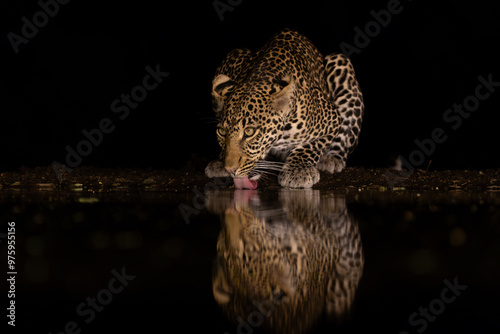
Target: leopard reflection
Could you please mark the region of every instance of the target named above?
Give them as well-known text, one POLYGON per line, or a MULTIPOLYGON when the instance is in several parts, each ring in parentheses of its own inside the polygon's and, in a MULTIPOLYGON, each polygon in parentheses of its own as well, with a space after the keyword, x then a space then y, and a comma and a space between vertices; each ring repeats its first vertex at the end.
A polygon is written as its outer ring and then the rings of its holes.
POLYGON ((221 215, 222 227, 217 244, 217 254, 213 270, 213 290, 214 298, 228 318, 237 322, 239 331, 248 332, 257 327, 276 333, 303 333, 313 328, 323 316, 336 322, 344 320, 349 313, 362 272, 364 261, 361 240, 357 224, 347 210, 344 195, 332 194, 323 197, 318 190, 292 190, 282 189, 272 201, 263 198, 256 191, 244 190, 206 192, 208 210, 221 215))

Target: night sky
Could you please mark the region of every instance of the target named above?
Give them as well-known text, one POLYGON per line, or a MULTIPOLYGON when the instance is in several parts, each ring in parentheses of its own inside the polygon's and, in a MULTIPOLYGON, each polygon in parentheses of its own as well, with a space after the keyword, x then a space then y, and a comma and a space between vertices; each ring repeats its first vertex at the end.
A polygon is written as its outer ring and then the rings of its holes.
POLYGON ((365 100, 365 115, 358 147, 347 164, 353 166, 386 167, 391 159, 399 155, 408 160, 419 161, 417 168, 428 169, 500 168, 498 119, 500 90, 499 14, 495 2, 479 1, 394 1, 309 1, 305 2, 240 0, 199 1, 117 2, 113 5, 92 1, 33 1, 4 2, 0 10, 0 26, 2 32, 0 78, 0 170, 49 165, 54 161, 66 163, 67 147, 76 150, 80 142, 93 134, 94 146, 79 145, 88 156, 71 160, 74 166, 180 168, 190 160, 216 158, 218 154, 210 97, 211 80, 218 65, 229 51, 240 46, 256 50, 282 28, 295 29, 310 39, 324 55, 342 51, 350 53, 365 100), (360 37, 367 29, 370 36, 360 37), (130 100, 133 94, 139 101, 130 100))

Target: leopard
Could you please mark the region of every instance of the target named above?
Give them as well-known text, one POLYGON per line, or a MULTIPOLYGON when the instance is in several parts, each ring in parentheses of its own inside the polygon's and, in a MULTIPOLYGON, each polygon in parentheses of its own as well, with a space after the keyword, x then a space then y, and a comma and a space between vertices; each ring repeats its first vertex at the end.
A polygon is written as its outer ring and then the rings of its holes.
POLYGON ((320 172, 337 173, 345 168, 347 159, 358 143, 364 111, 363 96, 350 59, 340 52, 323 56, 310 40, 294 30, 284 29, 276 34, 257 52, 242 47, 229 52, 216 71, 212 83, 211 97, 213 111, 217 122, 216 133, 221 152, 218 159, 209 162, 204 171, 208 178, 232 177, 236 189, 256 189, 261 176, 277 175, 279 184, 283 187, 296 188, 310 188, 320 181, 320 172))
MULTIPOLYGON (((281 333, 303 333, 320 325, 323 320, 334 326, 349 321, 357 289, 363 272, 364 260, 362 241, 357 221, 347 208, 344 194, 325 194, 316 189, 291 189, 283 188, 277 193, 266 196, 256 190, 210 191, 206 193, 208 211, 220 215, 222 227, 217 242, 217 253, 213 267, 212 289, 214 298, 227 317, 242 326, 261 327, 267 331, 281 333)), ((247 327, 245 332, 252 332, 247 327)))

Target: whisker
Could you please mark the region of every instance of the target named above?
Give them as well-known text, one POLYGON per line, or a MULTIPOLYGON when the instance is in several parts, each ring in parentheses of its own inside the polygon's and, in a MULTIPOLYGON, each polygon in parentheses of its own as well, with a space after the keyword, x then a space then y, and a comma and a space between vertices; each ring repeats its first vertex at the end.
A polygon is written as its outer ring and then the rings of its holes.
POLYGON ((281 166, 266 165, 262 164, 256 164, 255 163, 254 168, 259 168, 263 169, 270 168, 280 168, 281 166))
POLYGON ((269 180, 270 176, 265 174, 260 174, 260 180, 269 180))
POLYGON ((262 160, 261 160, 258 160, 257 163, 270 164, 281 164, 281 165, 285 164, 285 162, 279 161, 262 160))
POLYGON ((258 165, 253 168, 268 169, 281 169, 284 167, 280 166, 272 166, 262 165, 258 165))
POLYGON ((280 171, 273 171, 262 169, 254 169, 254 172, 258 173, 262 175, 268 175, 275 176, 280 173, 278 172, 280 171))
POLYGON ((279 168, 283 167, 286 164, 283 162, 278 162, 270 161, 260 160, 256 162, 256 166, 262 167, 279 168))
POLYGON ((286 163, 274 161, 260 160, 255 163, 253 170, 256 173, 258 173, 266 178, 275 177, 282 171, 286 163))
POLYGON ((281 166, 265 165, 260 165, 260 164, 257 166, 255 167, 262 168, 277 169, 281 169, 285 166, 281 166))

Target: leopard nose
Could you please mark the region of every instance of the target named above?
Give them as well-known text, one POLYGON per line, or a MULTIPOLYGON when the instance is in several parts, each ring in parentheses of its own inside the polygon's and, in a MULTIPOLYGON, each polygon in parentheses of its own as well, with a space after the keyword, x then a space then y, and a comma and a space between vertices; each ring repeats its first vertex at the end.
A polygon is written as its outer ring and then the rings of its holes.
POLYGON ((231 174, 235 174, 234 173, 237 169, 237 167, 226 167, 228 166, 225 167, 226 171, 227 171, 231 174))

